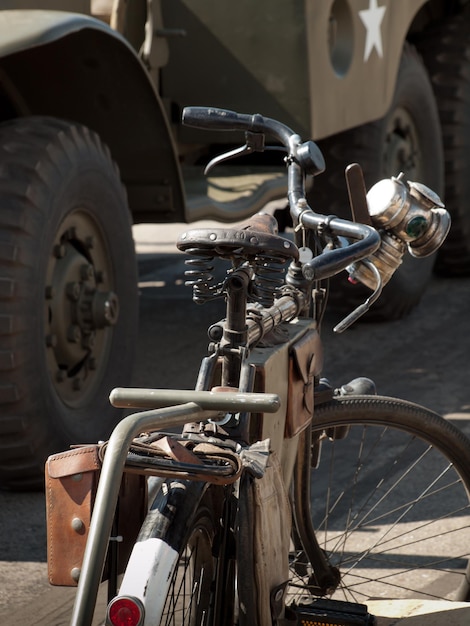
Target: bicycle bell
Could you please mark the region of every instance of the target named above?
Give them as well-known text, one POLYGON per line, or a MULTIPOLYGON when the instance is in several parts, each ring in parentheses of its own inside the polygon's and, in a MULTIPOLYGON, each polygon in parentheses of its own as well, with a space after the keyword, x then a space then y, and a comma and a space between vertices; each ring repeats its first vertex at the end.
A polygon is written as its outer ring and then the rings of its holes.
MULTIPOLYGON (((438 195, 423 184, 404 180, 404 176, 402 172, 398 177, 381 180, 372 187, 367 194, 367 203, 373 226, 380 231, 382 242, 380 247, 369 259, 379 271, 382 279, 382 285, 386 284, 402 261, 406 248, 412 256, 419 258, 431 255, 441 246, 450 228, 450 216, 438 195)), ((374 289, 378 286, 376 277, 366 265, 360 262, 350 268, 351 277, 374 289)))

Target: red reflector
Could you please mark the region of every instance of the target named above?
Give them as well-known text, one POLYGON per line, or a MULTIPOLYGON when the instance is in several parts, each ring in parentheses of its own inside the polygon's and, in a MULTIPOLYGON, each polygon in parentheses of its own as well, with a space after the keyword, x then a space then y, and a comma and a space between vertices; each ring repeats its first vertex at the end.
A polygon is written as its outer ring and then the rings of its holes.
POLYGON ((108 608, 108 621, 114 626, 140 626, 143 621, 143 609, 139 600, 122 596, 124 597, 116 597, 110 604, 108 608))

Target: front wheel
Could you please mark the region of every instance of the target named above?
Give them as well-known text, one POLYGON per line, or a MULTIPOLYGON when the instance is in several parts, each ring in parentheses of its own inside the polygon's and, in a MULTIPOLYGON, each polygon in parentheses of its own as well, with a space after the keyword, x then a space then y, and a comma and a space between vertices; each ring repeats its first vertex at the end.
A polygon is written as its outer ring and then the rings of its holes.
POLYGON ((112 387, 129 383, 137 334, 138 311, 137 278, 134 246, 126 194, 108 149, 94 132, 78 124, 45 117, 30 117, 5 122, 0 128, 0 345, 2 379, 0 393, 0 482, 2 487, 23 489, 42 486, 44 462, 48 455, 74 444, 106 439, 121 414, 109 404, 108 397, 112 387))
MULTIPOLYGON (((470 441, 453 425, 437 415, 412 403, 378 396, 352 396, 337 399, 316 409, 312 431, 312 444, 317 466, 312 471, 312 515, 318 541, 332 565, 340 570, 341 581, 334 595, 335 599, 363 602, 371 598, 403 598, 469 600, 470 516, 470 441)), ((297 562, 295 569, 302 572, 297 562)))

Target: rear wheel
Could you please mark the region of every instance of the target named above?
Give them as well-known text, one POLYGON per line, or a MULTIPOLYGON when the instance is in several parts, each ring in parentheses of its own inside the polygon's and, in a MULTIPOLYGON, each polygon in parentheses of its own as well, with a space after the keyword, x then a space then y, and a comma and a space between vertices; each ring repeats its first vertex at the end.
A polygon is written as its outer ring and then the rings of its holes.
MULTIPOLYGON (((470 548, 470 465, 470 441, 454 426, 437 415, 412 403, 375 396, 352 396, 338 399, 316 409, 312 434, 312 443, 317 466, 312 472, 312 500, 313 522, 320 546, 328 556, 330 563, 341 571, 341 582, 332 598, 360 602, 373 598, 408 598, 469 600, 468 584, 470 548)), ((297 577, 298 593, 305 594, 306 577, 297 577)), ((294 563, 297 573, 302 572, 302 564, 294 563)))
POLYGON ((229 614, 234 590, 219 588, 221 566, 217 556, 223 556, 224 551, 219 542, 223 534, 221 523, 224 493, 222 489, 211 487, 207 489, 203 483, 189 483, 172 480, 164 483, 143 525, 127 567, 119 595, 137 597, 145 606, 146 623, 156 626, 191 626, 225 624, 233 623, 229 614))
MULTIPOLYGON (((316 178, 313 193, 314 208, 318 211, 333 213, 344 218, 351 218, 344 176, 345 167, 352 162, 357 162, 362 166, 367 189, 382 178, 397 176, 402 170, 408 179, 424 183, 439 194, 443 192, 443 152, 438 112, 431 84, 424 66, 413 47, 405 45, 397 78, 394 97, 388 113, 381 119, 333 137, 319 144, 325 156, 326 172, 316 178)), ((435 257, 417 260, 406 253, 403 262, 383 291, 381 296, 364 318, 378 320, 397 319, 407 314, 419 301, 431 277, 435 257)), ((371 292, 360 285, 351 285, 347 282, 345 273, 332 280, 331 300, 339 310, 350 311, 367 298, 371 292)))
POLYGON ((134 246, 126 194, 109 151, 96 134, 83 126, 51 118, 34 117, 9 121, 0 127, 0 152, 2 164, 0 175, 0 346, 2 377, 0 400, 0 482, 3 488, 28 488, 42 486, 44 461, 49 454, 66 448, 71 444, 107 438, 121 414, 109 404, 108 397, 112 387, 129 384, 137 335, 138 309, 137 278, 134 246))
POLYGON ((215 574, 212 549, 215 533, 214 522, 209 511, 201 508, 197 512, 187 539, 181 550, 163 611, 161 625, 190 626, 196 626, 202 623, 210 607, 211 589, 213 579, 215 574))

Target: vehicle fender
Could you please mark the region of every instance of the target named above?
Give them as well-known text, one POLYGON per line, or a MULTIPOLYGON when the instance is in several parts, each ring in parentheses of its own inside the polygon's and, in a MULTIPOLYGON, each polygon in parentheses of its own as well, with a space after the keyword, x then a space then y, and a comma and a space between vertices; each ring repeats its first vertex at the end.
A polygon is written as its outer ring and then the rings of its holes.
POLYGON ((103 22, 84 15, 53 11, 22 11, 0 11, 0 116, 2 120, 14 117, 35 115, 55 117, 77 122, 93 129, 109 147, 120 169, 123 182, 126 186, 134 221, 184 221, 184 194, 175 146, 162 102, 150 79, 148 71, 126 39, 103 22))
POLYGON ((311 135, 316 139, 327 137, 342 131, 384 117, 392 101, 405 39, 418 12, 426 0, 409 0, 398 8, 392 0, 379 2, 354 0, 343 0, 330 7, 331 3, 312 2, 306 4, 307 44, 309 64, 308 69, 308 79, 310 102, 310 121, 311 135), (333 20, 335 27, 333 31, 327 27, 333 20), (320 56, 317 50, 324 50, 320 56))

